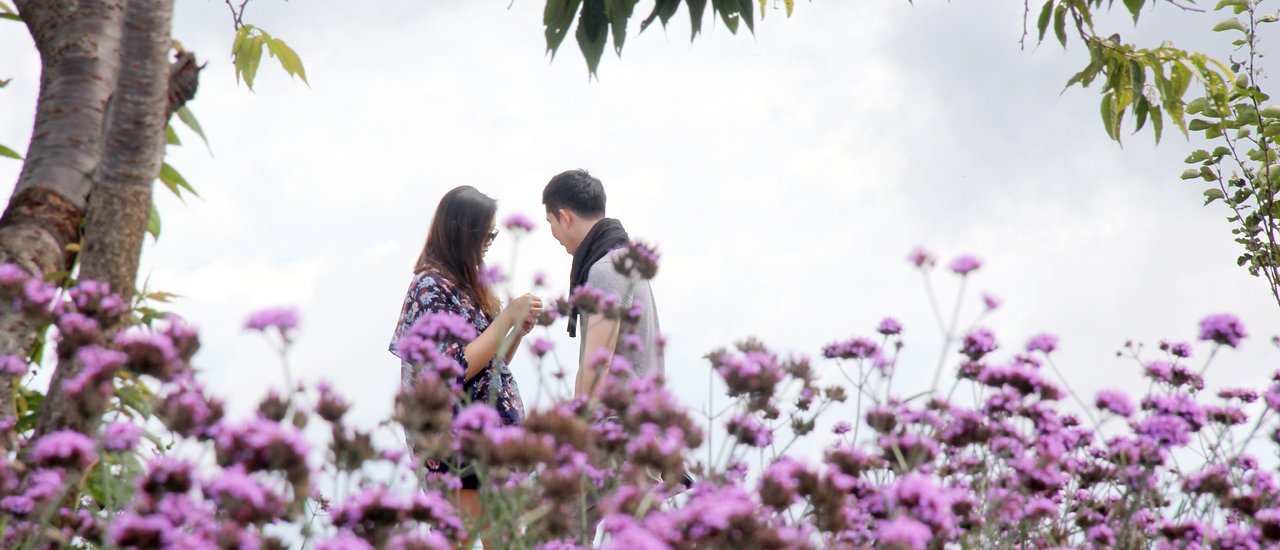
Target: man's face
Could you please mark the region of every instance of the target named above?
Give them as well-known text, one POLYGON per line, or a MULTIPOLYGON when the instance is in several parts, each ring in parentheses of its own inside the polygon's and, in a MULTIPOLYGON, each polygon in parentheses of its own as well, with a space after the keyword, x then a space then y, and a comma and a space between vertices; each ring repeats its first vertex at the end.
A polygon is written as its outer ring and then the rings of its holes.
POLYGON ((565 223, 569 221, 568 214, 561 209, 559 218, 556 212, 547 212, 546 217, 548 223, 553 237, 565 248, 567 253, 571 255, 575 252, 576 247, 572 246, 571 240, 568 235, 568 230, 565 223))

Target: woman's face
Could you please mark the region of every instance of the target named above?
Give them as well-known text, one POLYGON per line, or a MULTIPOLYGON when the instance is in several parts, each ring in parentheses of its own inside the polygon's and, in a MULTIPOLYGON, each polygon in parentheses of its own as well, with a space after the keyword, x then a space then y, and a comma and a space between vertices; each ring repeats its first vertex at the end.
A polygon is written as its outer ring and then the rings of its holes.
POLYGON ((482 251, 482 258, 486 255, 490 247, 497 236, 498 232, 493 222, 491 221, 486 231, 482 251))

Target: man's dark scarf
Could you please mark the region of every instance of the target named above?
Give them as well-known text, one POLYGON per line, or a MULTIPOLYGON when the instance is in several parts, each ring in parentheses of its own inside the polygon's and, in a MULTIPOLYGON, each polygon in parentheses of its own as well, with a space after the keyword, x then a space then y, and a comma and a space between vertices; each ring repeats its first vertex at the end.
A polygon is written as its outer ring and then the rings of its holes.
MULTIPOLYGON (((618 220, 610 218, 604 218, 594 225, 577 248, 574 254, 571 271, 570 282, 571 292, 586 283, 590 269, 593 265, 613 250, 627 245, 630 240, 628 234, 618 220)), ((579 311, 575 305, 570 314, 568 324, 568 333, 570 337, 576 337, 576 330, 579 311)))

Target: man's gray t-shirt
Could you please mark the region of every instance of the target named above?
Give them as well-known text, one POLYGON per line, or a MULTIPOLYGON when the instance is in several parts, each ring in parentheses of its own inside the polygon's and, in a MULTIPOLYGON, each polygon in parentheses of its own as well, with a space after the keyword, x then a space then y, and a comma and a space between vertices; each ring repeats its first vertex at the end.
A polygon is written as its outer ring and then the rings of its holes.
MULTIPOLYGON (((587 284, 600 291, 618 296, 623 307, 628 309, 638 303, 641 309, 638 322, 633 325, 624 322, 615 345, 615 354, 622 356, 631 362, 635 376, 644 376, 655 372, 664 373, 663 349, 659 341, 661 334, 656 306, 649 281, 634 273, 629 277, 618 272, 614 265, 615 260, 627 254, 627 248, 620 248, 612 251, 592 265, 588 271, 587 284), (637 337, 628 342, 628 334, 633 334, 637 337), (641 349, 636 350, 634 344, 637 339, 641 349)), ((586 354, 586 334, 580 334, 580 358, 586 354)), ((578 326, 585 326, 587 321, 584 317, 578 326)))

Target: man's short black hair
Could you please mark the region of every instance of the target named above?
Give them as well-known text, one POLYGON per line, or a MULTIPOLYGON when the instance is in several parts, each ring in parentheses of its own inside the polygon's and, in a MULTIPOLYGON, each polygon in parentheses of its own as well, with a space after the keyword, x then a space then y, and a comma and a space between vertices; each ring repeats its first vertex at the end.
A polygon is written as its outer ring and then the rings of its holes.
POLYGON ((596 218, 605 216, 606 196, 602 183, 585 170, 576 169, 563 172, 553 177, 544 189, 542 201, 548 212, 553 213, 559 218, 559 209, 567 209, 584 218, 596 218))

